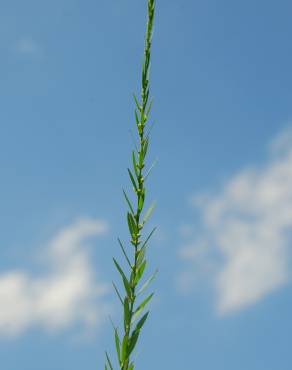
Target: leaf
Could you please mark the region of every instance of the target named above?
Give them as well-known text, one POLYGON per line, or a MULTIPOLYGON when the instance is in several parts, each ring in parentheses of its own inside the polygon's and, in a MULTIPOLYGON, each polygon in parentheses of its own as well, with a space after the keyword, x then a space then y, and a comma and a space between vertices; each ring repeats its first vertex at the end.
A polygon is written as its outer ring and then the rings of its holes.
POLYGON ((149 104, 147 109, 146 114, 148 116, 152 106, 153 102, 153 98, 152 98, 149 104))
POLYGON ((144 202, 144 195, 141 194, 139 197, 138 202, 138 208, 139 212, 141 212, 143 208, 144 202))
POLYGON ((135 330, 139 330, 140 331, 144 324, 147 319, 147 318, 149 314, 149 310, 147 313, 143 315, 143 316, 139 321, 136 326, 135 330))
POLYGON ((139 121, 138 113, 137 112, 135 108, 134 114, 135 112, 135 117, 136 123, 138 126, 140 122, 139 121))
POLYGON ((122 343, 121 361, 122 362, 124 362, 126 358, 127 354, 128 338, 127 336, 124 336, 122 343))
POLYGON ((145 254, 146 246, 142 247, 138 252, 137 263, 138 267, 142 262, 144 258, 145 254))
POLYGON ((121 357, 120 350, 120 341, 117 328, 115 328, 115 342, 117 354, 119 362, 121 361, 120 358, 121 357))
POLYGON ((113 259, 114 263, 117 269, 122 277, 124 285, 124 286, 129 297, 131 297, 131 288, 129 283, 123 271, 115 259, 114 257, 113 259))
POLYGON ((131 363, 128 369, 129 370, 134 370, 134 363, 131 363))
POLYGON ((129 354, 131 354, 131 353, 135 347, 136 344, 139 336, 140 332, 135 330, 134 332, 133 330, 132 336, 131 336, 129 344, 128 349, 129 354))
POLYGON ((147 133, 146 134, 146 138, 148 138, 148 141, 150 139, 150 135, 155 125, 155 122, 153 122, 149 128, 147 133))
MULTIPOLYGON (((148 103, 149 95, 149 89, 148 87, 146 91, 145 102, 145 109, 147 104, 148 103)), ((149 76, 148 77, 149 74, 147 70, 147 80, 149 76)), ((148 70, 148 65, 147 68, 148 70)))
POLYGON ((139 110, 140 112, 141 108, 137 99, 136 95, 134 94, 133 93, 134 100, 136 104, 138 110, 139 110))
POLYGON ((143 63, 142 68, 142 86, 144 87, 145 86, 146 76, 145 67, 145 63, 143 63))
POLYGON ((154 279, 156 276, 158 272, 158 270, 156 270, 145 282, 142 286, 137 293, 137 295, 141 294, 149 285, 154 279))
POLYGON ((128 263, 132 270, 132 266, 130 261, 127 255, 120 239, 118 237, 118 241, 124 255, 126 260, 127 260, 128 263))
POLYGON ((128 167, 128 170, 129 176, 133 185, 135 191, 137 192, 138 188, 136 184, 135 180, 132 173, 128 167))
POLYGON ((150 301, 154 294, 155 293, 151 293, 150 295, 145 298, 137 308, 135 311, 135 313, 144 308, 146 304, 150 301))
POLYGON ((139 152, 138 151, 139 157, 138 155, 139 163, 139 167, 142 168, 144 167, 143 160, 143 146, 139 152))
POLYGON ((140 266, 138 269, 136 276, 135 283, 137 283, 141 278, 144 272, 146 265, 147 261, 145 259, 144 261, 140 266))
POLYGON ((135 213, 133 207, 124 189, 123 188, 123 193, 126 201, 129 207, 131 212, 132 212, 133 216, 135 213))
POLYGON ((138 168, 136 160, 135 153, 136 152, 132 151, 132 159, 134 171, 136 175, 137 179, 139 176, 138 168))
POLYGON ((142 223, 145 224, 151 215, 156 205, 156 204, 157 203, 153 202, 146 212, 143 218, 142 223))
POLYGON ((150 60, 150 54, 148 53, 146 54, 145 63, 146 68, 148 71, 150 60))
POLYGON ((148 296, 147 296, 137 308, 135 311, 134 318, 133 316, 133 321, 135 321, 135 320, 139 315, 145 306, 151 299, 153 297, 154 293, 152 293, 148 296))
POLYGON ((134 279, 135 275, 134 270, 133 268, 130 276, 130 282, 133 287, 134 284, 134 279))
POLYGON ((129 213, 127 213, 127 217, 128 227, 131 235, 135 234, 134 233, 132 219, 130 217, 131 214, 129 213))
POLYGON ((110 370, 113 370, 113 368, 109 357, 107 352, 106 351, 106 356, 108 364, 110 368, 110 370))
POLYGON ((129 302, 128 298, 126 297, 124 301, 124 324, 125 332, 127 328, 130 324, 131 319, 130 315, 129 302))
POLYGON ((132 237, 136 236, 137 232, 137 226, 134 219, 132 214, 128 212, 127 214, 127 218, 129 230, 131 235, 132 235, 132 237))
POLYGON ((123 301, 121 296, 114 282, 112 282, 113 286, 120 301, 123 306, 123 301))
POLYGON ((153 169, 157 163, 157 158, 152 164, 146 174, 144 178, 144 182, 145 182, 153 169))
POLYGON ((145 159, 147 152, 149 143, 149 139, 147 138, 146 138, 144 143, 142 153, 143 151, 143 159, 145 159))
POLYGON ((151 237, 156 230, 158 228, 156 227, 155 226, 149 235, 146 239, 142 246, 142 248, 146 246, 151 237))

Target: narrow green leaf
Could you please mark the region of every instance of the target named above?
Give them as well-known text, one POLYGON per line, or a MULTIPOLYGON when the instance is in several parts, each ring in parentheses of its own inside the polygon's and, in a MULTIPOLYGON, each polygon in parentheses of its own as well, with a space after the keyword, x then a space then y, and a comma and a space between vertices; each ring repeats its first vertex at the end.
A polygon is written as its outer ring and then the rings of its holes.
POLYGON ((128 339, 128 337, 126 336, 124 336, 122 343, 121 359, 122 364, 125 360, 127 356, 128 339))
POLYGON ((143 146, 139 152, 138 150, 139 158, 138 156, 139 162, 140 169, 141 167, 142 169, 144 165, 143 162, 144 159, 143 154, 143 146))
POLYGON ((136 152, 132 151, 132 159, 134 171, 136 175, 137 179, 139 176, 138 168, 136 160, 135 153, 136 152))
POLYGON ((138 208, 139 212, 141 212, 143 208, 144 203, 144 199, 141 197, 139 197, 138 204, 138 208))
MULTIPOLYGON (((147 88, 145 96, 145 102, 144 100, 145 106, 145 108, 148 102, 149 96, 149 88, 147 88)), ((149 74, 147 70, 147 80, 149 76, 148 77, 149 74)))
POLYGON ((134 285, 134 281, 135 275, 134 269, 133 268, 130 276, 130 281, 132 287, 134 285))
POLYGON ((149 128, 147 134, 146 132, 146 137, 149 141, 150 139, 150 135, 155 125, 155 122, 153 122, 149 128))
POLYGON ((148 116, 150 112, 153 102, 153 99, 151 99, 151 100, 146 111, 146 115, 148 116))
POLYGON ((120 341, 117 328, 115 328, 115 342, 117 354, 117 356, 120 363, 121 360, 120 345, 120 341))
POLYGON ((131 213, 130 215, 131 220, 133 231, 134 229, 134 233, 135 235, 138 234, 138 227, 133 215, 131 213))
POLYGON ((132 173, 128 167, 128 170, 129 176, 133 185, 135 191, 137 192, 138 189, 134 178, 132 173))
POLYGON ((123 301, 121 296, 115 284, 113 283, 115 282, 112 282, 113 286, 120 301, 123 306, 123 301))
POLYGON ((140 105, 137 98, 135 94, 133 94, 134 100, 136 104, 138 110, 140 111, 141 109, 140 105))
POLYGON ((113 366, 112 365, 109 357, 107 352, 106 351, 106 356, 108 364, 110 368, 110 370, 113 370, 113 366))
POLYGON ((149 310, 147 313, 143 315, 143 316, 139 321, 136 326, 135 330, 136 330, 140 331, 144 324, 147 319, 147 318, 149 314, 149 310))
POLYGON ((137 293, 137 295, 141 294, 149 285, 154 279, 156 277, 158 270, 156 270, 145 282, 141 287, 137 293))
POLYGON ((115 325, 114 324, 110 315, 109 314, 109 319, 114 330, 116 329, 115 325))
POLYGON ((138 252, 137 263, 138 267, 142 262, 144 260, 145 254, 146 246, 142 247, 138 252))
POLYGON ((124 327, 126 332, 128 326, 130 325, 130 321, 131 319, 130 314, 129 301, 127 297, 126 297, 124 301, 124 327))
POLYGON ((146 265, 147 261, 145 259, 143 263, 142 261, 142 263, 139 267, 137 272, 136 275, 135 283, 139 282, 139 281, 141 278, 144 272, 146 265))
POLYGON ((154 227, 150 233, 149 235, 144 242, 142 246, 142 248, 147 245, 148 242, 154 233, 156 231, 157 227, 154 227))
POLYGON ((139 198, 138 199, 138 208, 139 212, 141 212, 143 208, 144 202, 145 197, 144 194, 140 194, 139 198))
POLYGON ((131 363, 128 369, 129 370, 134 370, 134 363, 131 363))
POLYGON ((131 235, 135 234, 134 233, 132 221, 130 217, 130 213, 127 213, 127 217, 128 227, 131 235))
POLYGON ((145 62, 144 60, 142 67, 142 84, 143 88, 145 86, 146 78, 145 63, 145 62))
POLYGON ((144 182, 145 182, 153 169, 157 163, 157 158, 152 164, 146 174, 144 178, 144 182))
POLYGON ((145 159, 147 152, 149 143, 149 139, 147 138, 146 137, 145 142, 143 146, 143 160, 145 159))
POLYGON ((134 350, 136 343, 137 343, 140 332, 135 330, 136 331, 133 331, 132 335, 129 342, 128 351, 130 355, 133 350, 134 350))
POLYGON ((127 262, 131 268, 132 270, 132 266, 130 261, 126 253, 122 243, 120 239, 118 237, 118 242, 121 248, 125 258, 127 261, 127 262))
POLYGON ((123 188, 123 193, 126 201, 129 207, 131 212, 132 212, 133 216, 135 213, 133 207, 124 189, 123 188))
POLYGON ((124 285, 124 286, 129 297, 131 297, 131 288, 129 283, 123 271, 116 260, 115 259, 114 257, 113 259, 114 263, 117 269, 122 277, 124 285))
POLYGON ((151 215, 156 205, 156 204, 157 203, 153 202, 146 212, 143 218, 142 223, 143 224, 145 224, 151 215))
POLYGON ((145 298, 137 308, 135 311, 135 313, 140 310, 144 308, 146 304, 150 301, 154 294, 155 293, 151 293, 150 295, 145 298))
POLYGON ((136 124, 139 125, 140 121, 139 123, 139 119, 137 111, 136 110, 134 111, 135 115, 136 124))
POLYGON ((152 293, 148 296, 147 296, 137 308, 135 311, 135 313, 133 317, 133 321, 135 321, 135 320, 139 315, 142 311, 143 309, 146 305, 151 299, 153 297, 154 293, 152 293))
POLYGON ((132 214, 128 212, 127 215, 128 226, 129 228, 130 233, 133 237, 137 235, 137 226, 132 214))

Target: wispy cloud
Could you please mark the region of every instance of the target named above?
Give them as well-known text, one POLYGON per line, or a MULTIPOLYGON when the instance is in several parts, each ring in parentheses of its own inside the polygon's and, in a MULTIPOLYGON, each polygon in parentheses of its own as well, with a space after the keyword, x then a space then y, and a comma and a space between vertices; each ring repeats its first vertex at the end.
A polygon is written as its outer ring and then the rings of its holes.
POLYGON ((14 48, 15 52, 19 53, 17 54, 28 55, 37 55, 39 54, 41 49, 39 45, 36 41, 31 38, 26 37, 22 37, 24 38, 21 38, 15 43, 14 48))
POLYGON ((45 272, 41 274, 33 274, 28 271, 14 270, 0 274, 0 335, 19 335, 29 328, 37 326, 49 331, 65 329, 80 323, 86 326, 97 326, 103 321, 108 307, 104 296, 108 291, 108 286, 102 282, 97 281, 86 242, 88 238, 103 234, 107 231, 107 224, 100 220, 84 218, 60 230, 48 244, 45 252, 43 268, 45 272))
MULTIPOLYGON (((251 167, 243 169, 226 182, 223 188, 213 195, 196 196, 193 200, 193 204, 201 211, 203 231, 200 236, 200 241, 196 240, 180 250, 181 257, 193 261, 192 265, 207 262, 211 267, 208 271, 212 271, 217 297, 216 307, 218 312, 222 314, 241 309, 255 303, 289 281, 289 250, 292 240, 292 130, 285 130, 272 143, 268 159, 265 164, 259 167, 251 167)), ((181 287, 193 284, 194 276, 190 267, 180 279, 181 287)))

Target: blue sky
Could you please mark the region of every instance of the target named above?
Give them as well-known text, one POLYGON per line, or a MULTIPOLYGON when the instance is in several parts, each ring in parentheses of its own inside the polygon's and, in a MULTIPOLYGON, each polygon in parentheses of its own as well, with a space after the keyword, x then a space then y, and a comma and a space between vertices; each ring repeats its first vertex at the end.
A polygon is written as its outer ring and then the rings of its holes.
MULTIPOLYGON (((158 206, 150 223, 159 227, 149 251, 149 272, 159 267, 159 274, 154 284, 156 296, 152 304, 152 313, 145 329, 137 359, 138 369, 263 370, 291 370, 291 336, 292 148, 291 1, 189 1, 159 0, 157 4, 151 75, 151 84, 154 100, 152 120, 155 124, 152 136, 151 159, 159 159, 149 183, 150 191, 158 206)), ((119 254, 116 237, 127 238, 121 189, 128 184, 126 169, 130 161, 131 139, 130 131, 134 124, 132 93, 138 90, 145 16, 145 1, 91 0, 64 0, 36 1, 2 0, 0 19, 0 114, 1 222, 0 245, 0 346, 1 368, 8 370, 52 370, 103 369, 104 349, 114 349, 108 315, 119 321, 117 301, 111 288, 111 280, 116 276, 110 256, 119 254)))

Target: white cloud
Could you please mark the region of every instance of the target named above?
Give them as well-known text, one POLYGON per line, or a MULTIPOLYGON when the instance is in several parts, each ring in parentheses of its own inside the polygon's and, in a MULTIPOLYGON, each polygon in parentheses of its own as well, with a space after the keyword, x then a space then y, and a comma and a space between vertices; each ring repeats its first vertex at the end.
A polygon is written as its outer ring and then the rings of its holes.
POLYGON ((25 55, 34 55, 39 54, 40 50, 40 47, 33 39, 24 37, 17 41, 14 47, 15 51, 20 54, 25 55))
POLYGON ((43 260, 45 272, 41 274, 33 274, 28 271, 18 270, 11 271, 0 274, 0 335, 18 335, 30 328, 37 326, 49 331, 53 331, 68 328, 76 324, 82 324, 86 327, 97 326, 104 320, 108 306, 104 297, 108 290, 108 285, 98 281, 97 282, 87 245, 84 242, 89 238, 102 234, 107 231, 107 226, 103 221, 85 218, 78 221, 60 230, 58 234, 48 243, 43 260))
MULTIPOLYGON (((211 258, 213 262, 216 261, 216 267, 212 269, 217 297, 217 311, 222 314, 241 309, 255 303, 289 281, 289 251, 292 239, 292 130, 285 130, 272 142, 270 155, 265 165, 258 167, 243 169, 225 183, 224 187, 214 195, 206 195, 195 197, 193 203, 201 212, 203 230, 199 245, 203 242, 209 244, 203 255, 205 259, 211 258), (216 252, 216 257, 212 256, 216 252)), ((193 261, 193 267, 198 265, 196 250, 201 251, 201 246, 198 250, 198 242, 195 241, 180 251, 181 257, 193 261)), ((190 275, 185 283, 190 282, 193 275, 190 275)))

